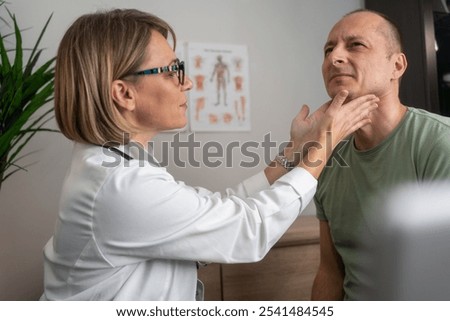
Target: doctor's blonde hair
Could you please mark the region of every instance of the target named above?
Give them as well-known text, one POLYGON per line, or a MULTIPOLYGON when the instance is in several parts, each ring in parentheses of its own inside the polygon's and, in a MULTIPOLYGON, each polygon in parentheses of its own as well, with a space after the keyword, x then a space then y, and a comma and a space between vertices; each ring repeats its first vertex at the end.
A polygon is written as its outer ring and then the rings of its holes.
POLYGON ((167 39, 170 33, 175 47, 176 39, 174 31, 168 23, 154 15, 133 9, 116 9, 109 11, 87 14, 80 17, 70 26, 63 37, 58 49, 55 70, 55 114, 58 125, 62 133, 68 138, 74 141, 102 145, 109 142, 122 142, 127 133, 134 131, 121 115, 112 98, 111 87, 114 80, 120 79, 126 75, 136 71, 143 62, 147 46, 150 41, 152 30, 160 33, 167 39))

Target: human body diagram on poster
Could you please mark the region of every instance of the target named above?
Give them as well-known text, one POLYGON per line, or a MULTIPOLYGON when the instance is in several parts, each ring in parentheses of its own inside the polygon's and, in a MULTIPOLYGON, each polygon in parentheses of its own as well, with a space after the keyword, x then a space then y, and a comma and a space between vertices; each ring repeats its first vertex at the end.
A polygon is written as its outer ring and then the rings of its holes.
POLYGON ((188 43, 187 48, 189 63, 189 74, 194 82, 194 86, 190 93, 190 128, 195 131, 250 131, 249 76, 247 46, 192 43, 188 43))

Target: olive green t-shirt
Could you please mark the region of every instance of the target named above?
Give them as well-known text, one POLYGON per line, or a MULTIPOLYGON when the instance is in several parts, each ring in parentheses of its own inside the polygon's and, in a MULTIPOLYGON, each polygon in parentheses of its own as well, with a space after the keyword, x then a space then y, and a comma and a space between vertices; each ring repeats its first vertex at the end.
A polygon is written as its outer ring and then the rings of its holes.
POLYGON ((372 232, 370 223, 377 219, 369 216, 375 212, 368 210, 378 196, 401 184, 413 182, 421 182, 433 180, 450 179, 450 118, 434 114, 420 109, 408 108, 406 115, 398 126, 384 141, 374 148, 366 151, 359 151, 355 149, 353 136, 343 142, 335 149, 334 154, 319 179, 318 187, 315 197, 318 219, 328 221, 333 242, 344 263, 345 269, 344 287, 345 299, 358 300, 358 294, 370 281, 370 275, 366 275, 364 268, 370 258, 370 248, 366 247, 363 241, 369 239, 372 232))

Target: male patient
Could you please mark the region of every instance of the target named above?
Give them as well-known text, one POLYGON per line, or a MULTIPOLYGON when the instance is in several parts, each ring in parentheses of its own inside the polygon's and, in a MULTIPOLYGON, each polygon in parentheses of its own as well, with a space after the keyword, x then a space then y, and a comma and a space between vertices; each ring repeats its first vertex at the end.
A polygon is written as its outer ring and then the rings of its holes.
POLYGON ((369 213, 368 208, 372 199, 379 193, 406 182, 420 182, 450 178, 450 119, 420 109, 404 106, 398 98, 400 80, 407 66, 398 29, 388 18, 381 14, 366 10, 357 10, 346 15, 332 28, 324 48, 324 58, 322 69, 325 86, 330 97, 334 97, 341 89, 350 91, 350 99, 371 93, 379 97, 379 108, 371 113, 371 123, 360 129, 335 149, 336 156, 321 175, 315 199, 320 226, 320 266, 313 285, 312 300, 357 300, 362 290, 370 281, 370 275, 365 274, 364 264, 370 257, 370 251, 360 239, 370 237, 369 213))

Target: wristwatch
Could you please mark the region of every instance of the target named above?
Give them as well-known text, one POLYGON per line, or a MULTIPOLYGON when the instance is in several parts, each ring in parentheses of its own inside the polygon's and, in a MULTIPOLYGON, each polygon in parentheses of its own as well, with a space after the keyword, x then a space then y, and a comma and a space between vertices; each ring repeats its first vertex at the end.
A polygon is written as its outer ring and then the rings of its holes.
POLYGON ((276 161, 284 168, 288 171, 292 170, 295 166, 296 166, 294 161, 289 161, 287 157, 283 155, 277 155, 275 158, 276 161))

